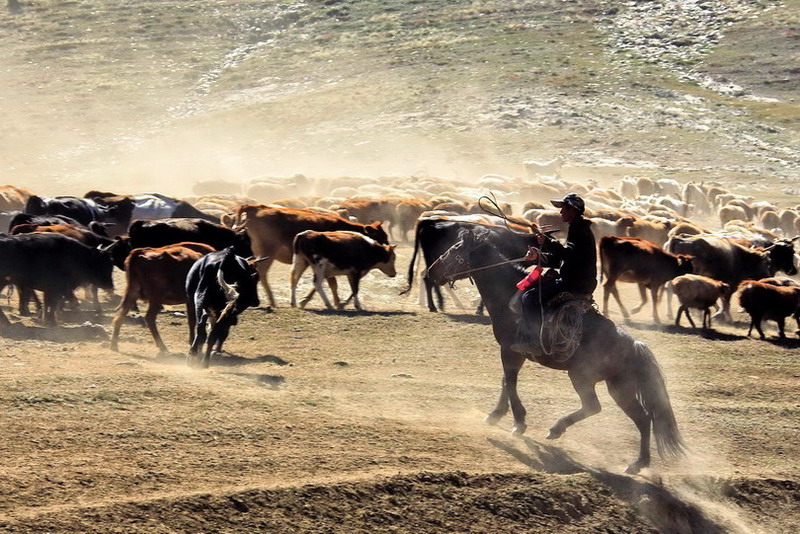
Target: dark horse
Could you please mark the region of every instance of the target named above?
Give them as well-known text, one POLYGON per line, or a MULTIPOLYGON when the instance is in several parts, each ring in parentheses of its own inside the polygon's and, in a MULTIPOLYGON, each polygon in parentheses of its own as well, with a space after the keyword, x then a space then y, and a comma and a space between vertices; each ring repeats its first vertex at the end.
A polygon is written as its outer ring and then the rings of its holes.
MULTIPOLYGON (((665 459, 671 459, 684 454, 685 447, 678 429, 660 368, 649 348, 592 308, 583 315, 583 329, 577 351, 565 360, 541 355, 534 360, 543 366, 567 371, 574 387, 581 400, 581 408, 559 419, 549 431, 547 439, 557 439, 570 426, 602 410, 594 389, 598 382, 605 381, 610 395, 637 427, 641 434, 639 458, 627 467, 626 472, 636 473, 650 465, 650 446, 651 424, 660 456, 665 459)), ((517 264, 503 263, 507 260, 480 228, 462 231, 458 240, 429 267, 428 275, 437 284, 472 276, 490 316, 495 337, 500 346, 503 371, 502 391, 497 405, 485 420, 494 425, 507 413, 510 405, 514 418, 513 434, 524 434, 526 411, 520 400, 517 390, 518 374, 527 357, 511 349, 517 330, 517 317, 509 308, 509 302, 516 290, 515 284, 528 273, 517 264)))

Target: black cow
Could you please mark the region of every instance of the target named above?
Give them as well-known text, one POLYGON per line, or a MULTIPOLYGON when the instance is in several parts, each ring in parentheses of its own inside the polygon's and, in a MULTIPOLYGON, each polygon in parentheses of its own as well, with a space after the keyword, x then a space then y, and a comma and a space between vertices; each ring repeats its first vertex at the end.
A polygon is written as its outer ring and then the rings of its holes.
POLYGON ((205 352, 200 359, 201 366, 208 368, 212 349, 216 345, 216 352, 220 353, 232 325, 238 324, 238 315, 248 307, 257 307, 259 303, 257 292, 258 274, 254 267, 243 258, 236 255, 234 247, 228 247, 223 250, 207 254, 194 264, 187 275, 186 284, 188 321, 190 328, 194 326, 194 334, 190 340, 190 348, 187 363, 191 363, 191 359, 199 355, 203 345, 207 341, 205 352), (211 324, 210 333, 206 335, 206 324, 210 320, 211 324))
POLYGON ((29 213, 15 213, 10 219, 8 226, 8 231, 11 231, 15 227, 21 225, 35 225, 39 226, 52 225, 71 224, 75 226, 87 227, 74 219, 74 218, 62 215, 36 215, 29 213))
POLYGON ((149 193, 133 195, 118 195, 110 192, 90 191, 83 196, 113 213, 113 218, 108 219, 111 235, 125 235, 132 221, 139 220, 153 220, 167 218, 197 218, 206 220, 210 222, 219 223, 219 218, 205 213, 186 202, 157 193, 149 193))
POLYGON ((217 250, 221 250, 229 246, 233 246, 237 255, 244 257, 252 256, 249 237, 245 231, 235 231, 218 224, 198 218, 165 218, 147 221, 137 220, 130 225, 127 238, 118 238, 110 248, 115 265, 124 270, 124 261, 132 249, 146 247, 161 247, 181 242, 195 242, 209 245, 217 250))
POLYGON ((68 196, 60 196, 52 198, 33 195, 28 200, 24 212, 33 215, 59 215, 69 217, 80 223, 81 225, 88 226, 91 221, 103 221, 108 217, 113 216, 114 210, 104 206, 100 206, 92 200, 68 196))
MULTIPOLYGON (((15 284, 23 290, 40 290, 44 292, 44 324, 54 326, 56 322, 55 313, 65 296, 69 295, 79 286, 92 284, 105 289, 113 289, 112 271, 113 267, 109 255, 66 236, 54 233, 34 233, 12 236, 0 235, 0 279, 4 285, 10 283, 15 284)), ((0 322, 10 324, 4 314, 0 310, 0 322)))
POLYGON ((437 308, 433 300, 433 291, 437 294, 439 309, 443 309, 443 301, 440 289, 430 281, 427 275, 427 269, 434 261, 457 241, 460 230, 464 228, 485 227, 498 236, 497 241, 503 252, 511 259, 526 255, 527 245, 535 242, 531 240, 532 234, 525 234, 531 228, 509 223, 513 230, 509 229, 499 217, 476 215, 439 215, 427 216, 423 215, 418 220, 415 233, 415 245, 408 271, 408 282, 401 294, 407 293, 412 288, 417 254, 421 249, 426 269, 423 277, 427 298, 428 307, 431 312, 436 312, 437 308))

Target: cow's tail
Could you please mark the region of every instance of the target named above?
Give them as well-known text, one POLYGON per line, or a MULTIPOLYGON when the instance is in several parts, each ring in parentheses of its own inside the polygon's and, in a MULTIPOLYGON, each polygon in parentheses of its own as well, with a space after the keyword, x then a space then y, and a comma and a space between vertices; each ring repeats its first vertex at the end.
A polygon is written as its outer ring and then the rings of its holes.
POLYGON ((415 270, 415 265, 420 243, 420 230, 421 226, 418 221, 415 230, 414 250, 409 265, 407 279, 407 283, 404 288, 400 291, 400 295, 405 295, 412 289, 415 270))
POLYGON ((243 210, 244 206, 240 206, 234 211, 233 215, 226 214, 225 219, 223 223, 229 226, 232 230, 237 231, 244 229, 246 225, 247 221, 247 213, 244 209, 243 210))
POLYGON ((228 284, 224 279, 223 273, 226 262, 236 262, 235 252, 231 249, 229 249, 217 272, 217 281, 226 299, 226 303, 217 320, 221 324, 234 310, 239 297, 238 284, 228 284))

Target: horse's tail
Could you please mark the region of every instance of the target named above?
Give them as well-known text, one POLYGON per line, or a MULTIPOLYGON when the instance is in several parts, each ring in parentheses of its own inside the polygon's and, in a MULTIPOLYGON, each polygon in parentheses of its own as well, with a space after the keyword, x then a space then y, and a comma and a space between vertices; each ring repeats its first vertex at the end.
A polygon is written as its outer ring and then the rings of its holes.
POLYGON ((640 341, 634 341, 634 350, 636 357, 634 367, 638 375, 637 386, 637 397, 645 410, 649 415, 653 423, 653 431, 659 455, 665 459, 675 459, 681 456, 685 456, 686 447, 679 431, 666 388, 664 376, 652 352, 646 344, 640 341))

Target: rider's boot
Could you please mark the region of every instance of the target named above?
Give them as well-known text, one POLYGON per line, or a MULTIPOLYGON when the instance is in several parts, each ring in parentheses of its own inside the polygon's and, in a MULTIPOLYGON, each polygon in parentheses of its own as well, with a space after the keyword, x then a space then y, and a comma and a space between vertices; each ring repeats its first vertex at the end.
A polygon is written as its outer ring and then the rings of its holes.
POLYGON ((539 322, 530 318, 520 318, 515 339, 510 348, 516 352, 523 354, 529 357, 538 355, 540 351, 539 349, 540 341, 539 322))

